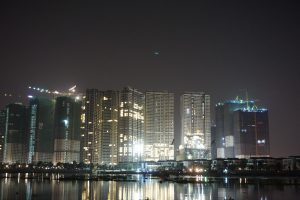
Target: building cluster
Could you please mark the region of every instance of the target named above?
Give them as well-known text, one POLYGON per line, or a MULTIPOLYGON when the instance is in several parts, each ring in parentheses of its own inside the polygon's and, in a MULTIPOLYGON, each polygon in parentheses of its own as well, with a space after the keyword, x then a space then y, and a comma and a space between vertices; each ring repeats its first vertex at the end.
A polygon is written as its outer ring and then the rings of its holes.
POLYGON ((212 125, 210 95, 202 92, 187 92, 181 95, 180 102, 181 131, 180 138, 174 137, 175 133, 174 125, 175 99, 174 94, 166 91, 149 91, 143 92, 130 87, 126 87, 119 91, 101 91, 97 89, 87 89, 84 95, 78 96, 74 95, 58 96, 54 98, 38 97, 30 97, 28 106, 18 103, 8 104, 0 113, 0 161, 4 163, 26 163, 45 162, 62 163, 83 162, 88 164, 115 165, 122 163, 143 162, 175 160, 189 160, 223 158, 233 158, 264 157, 269 156, 268 110, 257 108, 253 101, 246 101, 239 99, 217 104, 215 108, 215 124, 212 125), (181 139, 179 148, 174 148, 175 140, 181 139))

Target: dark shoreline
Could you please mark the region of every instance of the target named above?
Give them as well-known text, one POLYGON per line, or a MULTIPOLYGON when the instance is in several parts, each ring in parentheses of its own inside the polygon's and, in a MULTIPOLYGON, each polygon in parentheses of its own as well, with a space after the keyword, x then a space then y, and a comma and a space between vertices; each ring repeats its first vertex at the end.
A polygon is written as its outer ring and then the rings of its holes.
POLYGON ((223 182, 226 178, 230 182, 234 181, 238 182, 245 181, 241 184, 251 184, 274 185, 300 185, 300 178, 299 174, 292 173, 276 174, 265 174, 259 173, 228 174, 224 174, 216 176, 212 175, 204 174, 193 174, 173 173, 171 174, 154 172, 150 173, 134 172, 119 172, 115 173, 109 172, 100 173, 96 175, 91 173, 87 173, 82 171, 78 172, 64 172, 60 171, 42 172, 22 172, 18 171, 10 172, 6 172, 0 171, 0 179, 8 178, 19 179, 35 179, 44 181, 44 180, 75 181, 107 181, 130 182, 137 182, 141 181, 144 182, 148 179, 158 179, 160 183, 167 182, 182 183, 180 184, 190 183, 201 184, 199 183, 207 184, 223 182), (137 175, 141 176, 137 179, 137 175))

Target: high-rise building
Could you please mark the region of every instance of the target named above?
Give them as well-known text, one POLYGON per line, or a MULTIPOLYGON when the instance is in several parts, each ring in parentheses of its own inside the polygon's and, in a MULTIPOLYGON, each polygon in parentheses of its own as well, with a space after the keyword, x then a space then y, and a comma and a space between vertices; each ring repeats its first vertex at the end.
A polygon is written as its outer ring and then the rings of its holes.
POLYGON ((144 134, 144 117, 145 97, 144 93, 141 92, 136 89, 129 87, 125 87, 120 93, 120 98, 118 126, 118 162, 138 162, 143 160, 143 150, 144 140, 143 142, 144 134))
POLYGON ((55 101, 45 98, 34 98, 30 99, 29 106, 29 125, 28 158, 28 163, 41 161, 46 162, 52 162, 53 156, 53 152, 54 130, 54 115, 55 101))
MULTIPOLYGON (((263 109, 257 109, 253 101, 245 101, 237 98, 236 100, 232 100, 221 103, 216 104, 216 121, 215 144, 216 150, 215 148, 217 158, 229 158, 242 157, 250 154, 248 149, 250 143, 256 145, 253 140, 253 130, 257 133, 263 129, 251 129, 251 127, 259 127, 254 122, 254 116, 259 118, 263 116, 265 120, 260 121, 264 127, 262 135, 265 135, 266 138, 261 139, 265 144, 263 145, 261 140, 259 146, 264 146, 268 149, 269 144, 268 131, 268 123, 267 112, 263 109), (241 135, 237 133, 246 133, 250 133, 248 134, 241 135), (247 129, 244 127, 248 127, 247 129), (241 150, 241 146, 243 150, 241 150)), ((256 152, 252 151, 253 154, 250 156, 255 156, 256 152)), ((264 153, 268 153, 267 149, 264 153)))
POLYGON ((82 139, 82 158, 84 163, 100 163, 100 131, 101 111, 102 113, 101 106, 101 100, 102 96, 101 92, 96 89, 88 89, 87 88, 86 93, 84 100, 84 133, 82 139))
POLYGON ((85 127, 86 119, 86 111, 85 102, 86 96, 84 95, 82 95, 81 101, 82 101, 81 105, 80 122, 80 162, 86 163, 90 163, 88 162, 86 162, 85 159, 86 158, 85 156, 87 155, 85 149, 84 151, 85 143, 85 139, 86 131, 85 127))
POLYGON ((102 92, 101 103, 101 109, 100 132, 100 163, 103 164, 115 165, 119 161, 117 160, 118 150, 117 144, 118 134, 118 117, 119 97, 119 93, 120 92, 108 90, 110 91, 104 91, 102 92))
POLYGON ((144 149, 144 157, 145 161, 174 160, 174 94, 167 92, 146 92, 145 101, 145 126, 144 149))
POLYGON ((210 158, 211 144, 211 127, 210 104, 210 96, 204 93, 200 92, 187 92, 181 96, 181 122, 182 136, 180 149, 183 155, 180 159, 206 159, 210 158))
POLYGON ((54 122, 54 148, 53 163, 55 164, 59 162, 64 163, 70 163, 74 161, 79 162, 80 160, 80 136, 81 130, 80 132, 81 119, 80 121, 81 113, 81 102, 71 97, 57 97, 56 100, 54 122))
POLYGON ((15 162, 25 163, 27 160, 26 152, 27 146, 26 137, 27 139, 27 130, 28 126, 27 115, 27 109, 24 105, 17 103, 13 104, 9 104, 7 107, 6 105, 5 122, 4 143, 3 162, 6 163, 17 163, 15 162))
POLYGON ((234 153, 236 158, 264 157, 268 157, 270 155, 269 148, 269 134, 268 115, 268 111, 265 109, 259 109, 253 108, 255 109, 248 109, 238 110, 234 112, 233 116, 234 130, 233 128, 234 138, 234 153))
POLYGON ((211 158, 215 158, 217 157, 216 144, 216 126, 214 123, 211 127, 211 158))
POLYGON ((96 89, 88 89, 84 100, 85 102, 84 112, 85 124, 85 132, 83 136, 83 143, 82 147, 83 157, 83 162, 88 163, 109 164, 107 165, 117 164, 117 143, 118 121, 119 94, 119 92, 110 90, 106 91, 100 91, 96 89))
POLYGON ((234 144, 233 140, 234 136, 233 131, 233 112, 237 110, 245 108, 248 106, 253 106, 253 102, 240 100, 237 98, 238 99, 234 100, 227 101, 223 103, 218 103, 215 108, 216 126, 215 138, 214 139, 216 150, 215 149, 217 158, 233 158, 234 156, 234 144))
POLYGON ((0 110, 0 163, 3 162, 3 158, 4 146, 4 140, 6 120, 6 111, 4 110, 0 110))

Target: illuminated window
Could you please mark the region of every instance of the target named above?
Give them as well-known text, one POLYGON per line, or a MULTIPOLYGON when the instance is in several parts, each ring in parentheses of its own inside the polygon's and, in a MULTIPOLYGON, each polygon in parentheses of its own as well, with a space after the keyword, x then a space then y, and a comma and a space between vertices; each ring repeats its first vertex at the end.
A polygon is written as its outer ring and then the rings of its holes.
POLYGON ((187 115, 188 114, 190 114, 190 109, 188 107, 186 110, 187 115))

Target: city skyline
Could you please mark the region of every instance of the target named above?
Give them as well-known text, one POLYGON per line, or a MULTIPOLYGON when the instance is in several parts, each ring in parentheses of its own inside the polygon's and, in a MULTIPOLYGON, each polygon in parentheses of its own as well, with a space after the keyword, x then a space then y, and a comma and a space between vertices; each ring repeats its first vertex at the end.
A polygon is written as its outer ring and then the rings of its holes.
MULTIPOLYGON (((238 96, 229 100, 212 105, 211 100, 211 95, 201 91, 195 92, 185 92, 181 94, 175 94, 165 90, 159 91, 147 90, 141 90, 128 86, 115 90, 86 89, 86 92, 78 91, 77 86, 73 86, 69 89, 61 90, 57 90, 33 86, 29 86, 27 95, 16 97, 19 101, 12 101, 8 104, 21 103, 31 109, 30 104, 33 99, 37 98, 41 100, 46 99, 55 101, 59 97, 73 98, 76 101, 81 101, 82 105, 81 120, 80 124, 82 131, 80 134, 84 134, 84 137, 90 136, 95 131, 97 134, 87 141, 83 140, 81 143, 81 149, 85 149, 88 143, 93 144, 97 158, 91 162, 86 159, 88 154, 91 156, 91 151, 79 151, 85 155, 81 155, 84 161, 88 163, 103 163, 102 159, 97 154, 102 152, 102 147, 96 143, 103 140, 99 138, 104 136, 102 123, 95 123, 98 121, 108 121, 103 119, 105 110, 112 109, 104 107, 104 100, 111 100, 111 98, 107 98, 105 94, 115 93, 118 97, 115 97, 114 109, 123 110, 119 92, 126 90, 136 92, 144 98, 149 94, 161 94, 165 93, 174 95, 173 100, 174 107, 174 127, 180 127, 180 130, 174 130, 174 136, 172 142, 174 154, 174 159, 196 159, 193 157, 183 156, 182 152, 180 149, 185 146, 184 136, 186 131, 183 128, 185 121, 190 122, 195 121, 192 119, 196 119, 195 125, 189 123, 187 131, 192 130, 196 131, 195 134, 203 134, 200 139, 206 141, 201 145, 208 149, 207 156, 199 156, 199 158, 213 158, 210 153, 213 153, 210 148, 211 143, 207 142, 209 139, 212 143, 211 132, 218 120, 216 114, 217 110, 220 105, 231 103, 236 103, 236 106, 231 107, 235 109, 247 109, 255 107, 257 109, 268 110, 258 104, 257 100, 249 98, 247 89, 241 92, 245 93, 245 98, 238 96), (191 113, 199 113, 196 115, 191 115, 187 119, 185 115, 179 114, 186 110, 183 105, 183 99, 189 103, 185 106, 188 106, 191 113), (90 130, 90 126, 96 127, 98 130, 90 130), (205 116, 203 121, 197 121, 204 116, 205 116), (179 116, 175 116, 176 112, 179 116), (205 127, 205 131, 201 130, 205 127), (92 119, 93 122, 88 122, 92 119), (178 105, 175 104, 177 100, 178 105)), ((143 127, 140 132, 135 133, 146 136, 145 134, 147 129, 146 125, 143 119, 142 120, 143 127)), ((113 118, 112 115, 107 118, 110 121, 119 121, 116 119, 123 119, 116 115, 113 118)), ((147 102, 145 98, 142 103, 146 105, 142 113, 146 116, 147 102)), ((115 125, 118 130, 114 130, 115 134, 115 138, 119 136, 119 126, 115 125)), ((111 143, 107 142, 107 145, 114 146, 117 142, 109 139, 111 143)), ((109 147, 112 150, 106 150, 107 157, 113 149, 115 147, 109 147)), ((144 145, 144 153, 147 152, 147 147, 144 145)), ((279 157, 279 156, 269 153, 270 156, 279 157)), ((132 98, 133 93, 125 98, 132 98)), ((111 164, 117 163, 117 157, 114 162, 113 160, 111 164)), ((234 157, 234 154, 227 154, 231 157, 234 157)), ((13 94, 11 97, 7 94, 8 98, 13 98, 13 94)), ((144 155, 140 155, 143 159, 144 159, 144 155)), ((158 120, 162 120, 161 116, 158 120)), ((106 127, 111 123, 107 123, 106 127)), ((115 155, 117 151, 115 148, 115 155)), ((137 156, 135 159, 138 160, 137 156)))
MULTIPOLYGON (((166 90, 175 94, 175 107, 179 105, 179 95, 187 91, 203 91, 211 95, 211 105, 245 95, 243 89, 248 89, 249 97, 258 98, 260 104, 269 108, 271 155, 278 156, 299 155, 300 149, 298 142, 300 137, 297 125, 298 121, 300 94, 300 83, 298 66, 300 62, 298 54, 300 41, 298 37, 300 30, 298 26, 300 17, 297 3, 267 1, 258 3, 254 1, 248 2, 220 1, 222 2, 177 2, 167 3, 143 2, 135 3, 131 2, 116 4, 108 2, 83 4, 51 3, 41 2, 34 4, 5 2, 1 7, 0 60, 1 71, 0 88, 1 94, 6 93, 20 94, 29 85, 52 88, 64 89, 76 84, 82 92, 86 88, 97 88, 104 91, 108 89, 116 90, 128 84, 142 90, 166 90)), ((6 106, 7 98, 0 96, 1 107, 6 106)), ((179 111, 175 115, 175 123, 179 122, 179 111)), ((179 132, 181 127, 175 126, 175 133, 179 132)))
POLYGON ((143 91, 128 86, 119 91, 102 91, 95 89, 87 89, 84 94, 77 93, 74 86, 67 93, 55 91, 49 94, 49 90, 43 88, 33 89, 38 94, 28 96, 27 106, 19 103, 9 103, 1 117, 1 130, 0 134, 4 139, 1 144, 3 150, 4 162, 17 162, 22 157, 22 162, 30 163, 40 161, 57 163, 83 162, 88 164, 93 163, 112 165, 127 162, 175 160, 190 160, 220 158, 238 158, 256 156, 269 157, 269 127, 268 110, 257 106, 254 101, 239 99, 216 104, 216 123, 212 123, 211 112, 211 98, 209 94, 202 92, 186 92, 181 95, 179 108, 174 105, 174 94, 166 91, 143 91), (179 136, 174 134, 174 113, 176 109, 180 111, 181 124, 176 124, 182 127, 179 136), (10 115, 9 106, 22 107, 24 115, 20 116, 19 111, 10 115))

